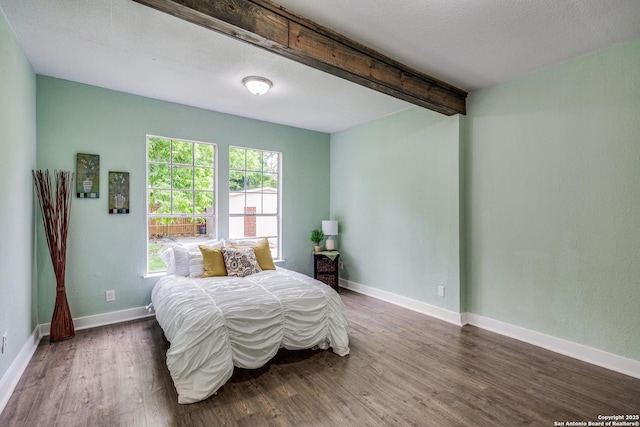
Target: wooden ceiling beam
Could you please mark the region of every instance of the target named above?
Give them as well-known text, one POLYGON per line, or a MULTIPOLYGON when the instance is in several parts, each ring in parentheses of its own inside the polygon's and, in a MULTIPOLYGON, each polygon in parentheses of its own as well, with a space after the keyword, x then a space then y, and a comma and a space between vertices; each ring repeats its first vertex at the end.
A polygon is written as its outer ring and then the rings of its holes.
POLYGON ((179 18, 252 44, 296 61, 375 90, 446 115, 466 114, 466 92, 411 68, 294 13, 268 0, 133 0, 179 18))

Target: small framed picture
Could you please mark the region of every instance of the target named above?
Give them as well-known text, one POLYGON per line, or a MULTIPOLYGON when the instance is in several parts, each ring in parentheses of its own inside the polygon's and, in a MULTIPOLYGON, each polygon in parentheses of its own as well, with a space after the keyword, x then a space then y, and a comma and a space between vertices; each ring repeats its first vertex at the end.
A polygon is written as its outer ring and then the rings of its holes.
POLYGON ((129 203, 130 201, 130 187, 129 172, 117 172, 109 171, 109 214, 126 214, 130 213, 129 203))
POLYGON ((100 155, 77 153, 76 174, 76 192, 77 198, 88 198, 95 199, 99 198, 100 155))

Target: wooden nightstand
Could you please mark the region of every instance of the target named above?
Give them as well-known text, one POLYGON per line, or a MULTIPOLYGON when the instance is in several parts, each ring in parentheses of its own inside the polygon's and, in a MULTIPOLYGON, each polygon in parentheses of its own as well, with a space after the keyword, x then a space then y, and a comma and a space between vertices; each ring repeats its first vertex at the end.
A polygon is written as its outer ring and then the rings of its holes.
POLYGON ((330 286, 338 292, 339 292, 339 259, 340 255, 338 251, 326 251, 324 252, 314 252, 314 278, 330 286))

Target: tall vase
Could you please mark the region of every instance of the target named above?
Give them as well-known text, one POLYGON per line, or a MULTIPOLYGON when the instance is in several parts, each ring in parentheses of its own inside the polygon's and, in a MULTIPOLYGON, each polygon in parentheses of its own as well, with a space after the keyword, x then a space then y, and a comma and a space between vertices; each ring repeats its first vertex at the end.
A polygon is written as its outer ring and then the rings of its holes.
POLYGON ((44 229, 56 279, 56 298, 50 328, 50 341, 53 342, 65 340, 73 337, 75 333, 72 317, 66 294, 65 285, 66 257, 66 244, 69 227, 71 196, 73 189, 73 173, 66 171, 55 171, 55 185, 52 184, 48 170, 44 171, 32 171, 35 188, 42 214, 44 229))
POLYGON ((75 335, 75 330, 66 294, 66 291, 63 283, 61 287, 59 283, 57 285, 54 311, 52 317, 50 328, 50 342, 62 341, 71 338, 75 335))

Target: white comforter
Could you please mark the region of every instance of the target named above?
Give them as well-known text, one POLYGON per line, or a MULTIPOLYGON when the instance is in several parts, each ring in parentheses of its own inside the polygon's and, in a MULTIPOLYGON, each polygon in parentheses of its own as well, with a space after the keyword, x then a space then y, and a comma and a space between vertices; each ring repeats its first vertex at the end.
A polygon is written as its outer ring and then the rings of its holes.
POLYGON ((167 353, 167 364, 179 396, 178 403, 192 403, 205 399, 215 393, 232 375, 234 366, 242 368, 258 368, 267 363, 281 347, 293 350, 318 347, 324 349, 331 347, 336 354, 343 356, 349 353, 346 316, 344 307, 338 294, 328 286, 307 276, 291 271, 279 268, 241 278, 221 277, 198 279, 176 276, 167 276, 160 279, 152 291, 152 300, 157 319, 171 345, 167 353))

